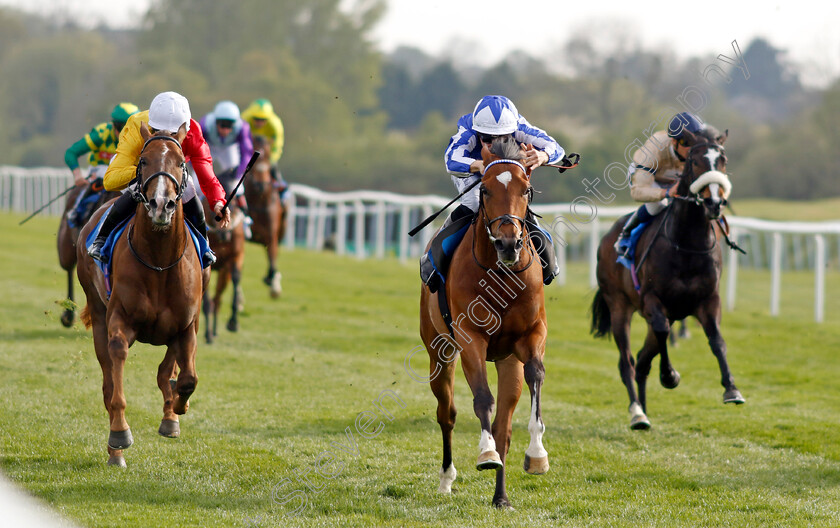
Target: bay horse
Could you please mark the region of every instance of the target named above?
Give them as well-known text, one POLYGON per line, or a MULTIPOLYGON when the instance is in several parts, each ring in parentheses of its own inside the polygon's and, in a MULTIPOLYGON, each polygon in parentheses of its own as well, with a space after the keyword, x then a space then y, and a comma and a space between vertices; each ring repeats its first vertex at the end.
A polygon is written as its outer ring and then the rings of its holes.
POLYGON ((531 394, 531 411, 528 429, 532 438, 525 455, 524 469, 529 473, 542 474, 549 470, 548 455, 541 442, 545 428, 541 415, 540 395, 544 376, 543 361, 547 331, 541 265, 525 221, 533 191, 525 167, 519 162, 524 156, 515 140, 508 138, 495 138, 490 151, 485 145, 482 155, 486 169, 481 180, 479 210, 452 258, 447 279, 433 295, 425 285, 421 289, 420 312, 420 334, 430 358, 430 386, 437 400, 437 420, 442 431, 443 451, 439 492, 449 493, 456 477, 451 444, 456 415, 453 393, 456 358, 460 355, 463 371, 474 397, 473 408, 480 424, 479 454, 476 464, 478 470, 496 469, 496 483, 492 504, 500 509, 510 507, 505 484, 505 462, 510 444, 513 412, 521 395, 523 376, 531 394), (498 408, 491 426, 495 402, 488 384, 486 362, 494 362, 498 375, 498 408), (450 330, 439 309, 440 294, 444 292, 453 316, 450 330))
MULTIPOLYGON (((77 262, 76 251, 76 243, 80 229, 69 225, 67 215, 75 206, 78 196, 85 190, 86 186, 78 186, 68 193, 56 238, 59 263, 62 269, 66 271, 67 277, 67 299, 69 303, 65 304, 60 320, 63 326, 68 328, 72 326, 75 318, 74 286, 75 280, 75 267, 77 262)), ((110 199, 116 197, 118 193, 104 192, 91 210, 94 211, 110 199)), ((88 218, 81 218, 80 223, 86 222, 88 218)))
POLYGON ((268 270, 263 282, 270 287, 270 294, 272 298, 278 298, 282 291, 281 280, 282 276, 277 269, 277 261, 279 242, 284 237, 286 228, 286 208, 274 187, 271 175, 270 152, 270 140, 263 136, 254 136, 253 141, 254 150, 261 154, 258 162, 254 165, 252 173, 248 176, 244 183, 246 201, 248 205, 249 214, 253 220, 251 241, 261 244, 266 247, 268 260, 268 270))
POLYGON ((203 300, 203 310, 205 317, 205 339, 208 344, 212 342, 217 335, 217 320, 222 296, 229 282, 233 283, 232 313, 226 326, 229 331, 238 332, 238 312, 242 309, 244 298, 240 281, 244 262, 245 252, 244 215, 240 209, 231 205, 232 213, 230 226, 221 229, 215 219, 215 213, 210 207, 206 198, 201 198, 208 224, 208 237, 211 248, 215 252, 217 260, 210 268, 217 272, 215 293, 211 299, 209 288, 204 291, 203 300))
POLYGON ((109 465, 125 466, 124 452, 134 441, 125 415, 126 402, 123 386, 123 373, 129 347, 136 341, 168 347, 158 370, 157 381, 163 396, 163 417, 158 433, 165 437, 180 436, 179 416, 188 410, 188 401, 198 382, 195 361, 202 293, 209 280, 209 268, 203 270, 198 253, 194 249, 185 225, 181 199, 189 176, 180 144, 187 134, 184 125, 174 137, 162 131, 153 136, 144 122, 140 131, 145 142, 137 164, 138 190, 134 192, 138 202, 136 215, 128 222, 124 235, 117 241, 112 254, 111 292, 109 299, 102 272, 87 254, 84 242, 106 209, 101 207, 81 232, 77 251, 79 280, 86 294, 87 303, 80 317, 87 328, 92 327, 95 351, 103 373, 103 394, 110 421, 110 434, 108 439, 109 465), (170 379, 176 371, 176 363, 179 371, 176 381, 170 379))
POLYGON ((677 197, 668 208, 652 220, 638 241, 635 260, 639 288, 637 292, 631 272, 616 261, 617 255, 613 246, 627 218, 620 218, 602 239, 598 252, 597 275, 598 288, 591 306, 591 331, 597 337, 606 337, 611 331, 620 354, 619 367, 621 378, 628 392, 631 429, 649 429, 650 423, 646 414, 646 382, 654 356, 660 354, 660 383, 669 390, 679 385, 680 376, 670 363, 667 346, 671 323, 693 315, 700 322, 720 369, 724 403, 744 403, 744 398, 736 387, 727 362, 727 346, 720 332, 721 306, 719 294, 722 254, 718 238, 717 226, 731 188, 726 171, 727 158, 723 147, 727 134, 721 135, 711 126, 703 131, 694 134, 684 129, 690 148, 683 171, 677 183, 677 197), (638 310, 648 324, 647 338, 634 363, 630 347, 629 332, 632 315, 638 310), (638 395, 633 387, 634 379, 638 386, 638 395))

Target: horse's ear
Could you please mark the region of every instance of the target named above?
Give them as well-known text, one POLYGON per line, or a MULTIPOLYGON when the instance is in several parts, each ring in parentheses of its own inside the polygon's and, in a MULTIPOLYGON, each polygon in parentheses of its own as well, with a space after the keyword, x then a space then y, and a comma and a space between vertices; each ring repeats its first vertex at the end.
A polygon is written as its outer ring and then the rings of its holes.
POLYGON ((724 144, 728 137, 728 129, 724 130, 724 134, 717 137, 717 141, 720 145, 724 144))
POLYGON ((182 144, 187 134, 186 126, 186 122, 179 127, 179 128, 175 136, 179 144, 182 144))
POLYGON ((140 128, 141 137, 142 137, 144 142, 148 140, 152 135, 150 130, 149 129, 147 122, 143 121, 141 121, 140 128))
POLYGON ((697 141, 697 136, 686 128, 684 128, 682 132, 683 136, 687 141, 689 145, 694 145, 697 141))
POLYGON ((482 146, 481 155, 485 165, 494 158, 494 154, 491 152, 487 143, 481 142, 482 146))

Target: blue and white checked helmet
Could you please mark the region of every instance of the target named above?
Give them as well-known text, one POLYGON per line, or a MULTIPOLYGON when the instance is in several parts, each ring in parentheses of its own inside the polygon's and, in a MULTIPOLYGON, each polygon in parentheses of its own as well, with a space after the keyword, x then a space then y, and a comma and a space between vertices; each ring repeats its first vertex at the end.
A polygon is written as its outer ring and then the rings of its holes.
POLYGON ((511 134, 517 130, 519 114, 515 106, 511 100, 506 97, 497 95, 490 95, 482 98, 475 107, 473 114, 473 130, 479 133, 491 135, 500 135, 511 134))

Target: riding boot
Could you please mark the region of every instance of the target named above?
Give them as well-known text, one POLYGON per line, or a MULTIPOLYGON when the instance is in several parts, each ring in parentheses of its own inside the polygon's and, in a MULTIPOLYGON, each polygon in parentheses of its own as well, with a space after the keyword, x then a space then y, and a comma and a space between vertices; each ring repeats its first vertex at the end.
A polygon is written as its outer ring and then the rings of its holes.
POLYGON ((110 209, 106 212, 102 225, 95 239, 88 248, 88 255, 93 258, 104 263, 104 257, 102 253, 102 249, 108 237, 113 231, 118 226, 131 216, 136 211, 136 203, 130 193, 123 193, 113 204, 110 209))
MULTIPOLYGON (((207 232, 206 219, 203 206, 195 196, 194 198, 183 203, 183 208, 184 216, 207 241, 207 232)), ((216 257, 208 243, 208 248, 202 258, 202 262, 211 265, 216 262, 216 257)))
MULTIPOLYGON (((420 257, 420 269, 421 279, 429 288, 432 293, 436 292, 440 284, 440 279, 430 258, 428 251, 420 257)), ((444 228, 461 219, 468 216, 472 216, 474 213, 468 206, 461 204, 450 214, 439 231, 438 234, 444 230, 444 228)), ((434 246, 437 234, 429 246, 434 246)))
POLYGON ((528 227, 529 234, 535 246, 542 268, 544 285, 549 285, 560 272, 553 242, 549 234, 539 226, 538 222, 535 216, 529 211, 526 220, 528 227))
POLYGON ((632 231, 642 223, 648 221, 652 218, 645 205, 643 205, 637 209, 626 222, 614 245, 614 247, 619 257, 628 258, 628 256, 630 249, 629 245, 622 247, 622 243, 626 240, 628 240, 632 233, 632 231))

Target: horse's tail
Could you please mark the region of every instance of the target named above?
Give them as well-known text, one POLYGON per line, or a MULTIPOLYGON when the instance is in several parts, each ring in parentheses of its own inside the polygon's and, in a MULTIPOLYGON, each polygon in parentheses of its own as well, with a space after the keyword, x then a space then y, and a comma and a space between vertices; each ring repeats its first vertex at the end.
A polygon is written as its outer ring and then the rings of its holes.
POLYGON ((595 294, 590 310, 592 315, 591 332, 596 338, 609 337, 611 329, 611 323, 609 307, 606 302, 600 287, 595 294))
POLYGON ((80 314, 80 320, 84 325, 86 329, 90 329, 92 325, 91 317, 90 312, 89 306, 87 303, 80 314))

